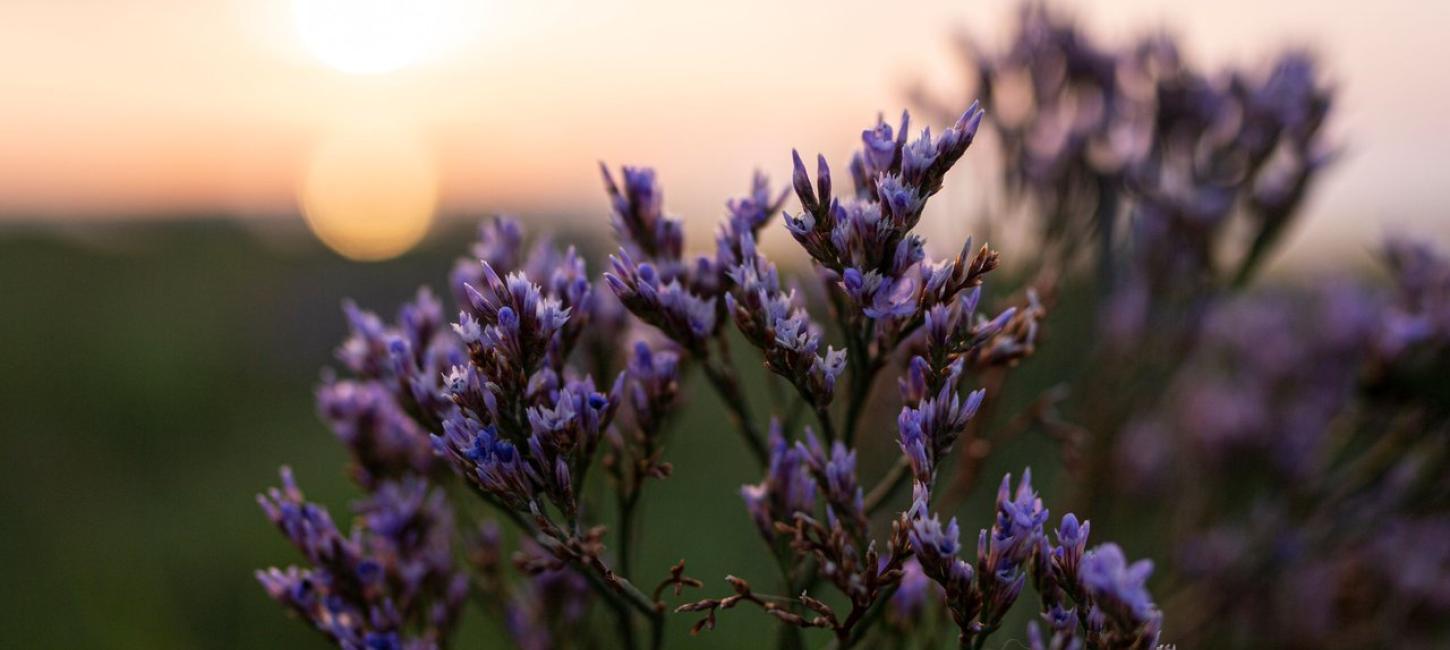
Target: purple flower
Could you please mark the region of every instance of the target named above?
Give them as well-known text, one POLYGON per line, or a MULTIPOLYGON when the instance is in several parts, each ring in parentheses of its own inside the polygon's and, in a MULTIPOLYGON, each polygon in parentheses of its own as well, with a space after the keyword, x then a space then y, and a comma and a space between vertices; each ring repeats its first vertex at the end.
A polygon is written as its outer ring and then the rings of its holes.
POLYGON ((1075 583, 1079 574, 1081 563, 1084 556, 1090 529, 1090 522, 1083 521, 1080 525, 1075 515, 1069 513, 1064 515, 1056 533, 1058 545, 1052 548, 1052 561, 1068 583, 1075 583))
POLYGON ((945 594, 947 606, 955 623, 962 629, 965 639, 981 609, 982 603, 976 584, 975 572, 970 564, 958 556, 960 549, 958 522, 953 518, 944 528, 935 515, 927 517, 925 513, 927 507, 924 501, 918 500, 913 507, 910 520, 909 540, 915 557, 920 564, 923 573, 941 586, 945 594))
POLYGON ((762 173, 756 172, 752 178, 751 192, 748 196, 730 200, 727 204, 727 218, 719 224, 716 235, 716 250, 715 267, 724 274, 741 263, 743 238, 757 238, 761 230, 783 206, 789 189, 778 193, 771 193, 769 179, 762 173))
POLYGON ((312 566, 258 571, 256 577, 270 596, 305 619, 343 648, 359 648, 385 641, 397 647, 428 648, 449 635, 468 592, 467 576, 455 570, 451 548, 452 516, 440 491, 430 492, 426 482, 416 478, 397 483, 383 483, 359 508, 362 524, 346 537, 337 529, 325 509, 305 501, 288 468, 282 468, 282 485, 257 498, 264 512, 293 543, 312 566))
POLYGON ((887 620, 900 631, 910 633, 923 623, 929 606, 942 592, 924 572, 917 557, 912 557, 903 564, 901 580, 896 591, 887 603, 887 620))
POLYGON ((318 414, 348 448, 353 458, 353 477, 365 487, 374 486, 379 479, 400 476, 409 472, 425 475, 433 471, 434 460, 427 433, 399 405, 390 392, 375 382, 334 381, 318 388, 317 401, 318 414))
POLYGON ((656 180, 654 169, 628 166, 622 167, 623 187, 617 185, 607 166, 601 163, 600 168, 612 206, 611 223, 622 246, 632 255, 662 263, 680 260, 683 247, 683 230, 680 221, 663 213, 663 193, 656 180))
POLYGON ((661 430, 664 418, 674 409, 679 391, 679 357, 675 352, 668 350, 653 350, 643 341, 635 342, 634 351, 629 360, 627 372, 632 410, 637 426, 648 435, 655 435, 661 430))
POLYGON ((764 353, 766 368, 789 380, 812 405, 819 409, 831 404, 837 379, 845 372, 846 351, 827 347, 824 355, 820 355, 821 330, 798 301, 795 290, 783 291, 775 267, 757 251, 753 237, 747 234, 741 237, 740 263, 729 271, 736 288, 725 296, 726 311, 734 317, 735 323, 748 340, 764 353))
POLYGON ((856 452, 847 448, 841 441, 832 441, 829 454, 811 429, 806 427, 804 433, 804 441, 795 444, 825 497, 829 519, 841 519, 854 534, 865 536, 867 520, 863 499, 863 492, 858 483, 856 471, 856 452))
POLYGON ((979 389, 968 394, 965 399, 957 392, 962 368, 961 363, 954 363, 944 377, 939 377, 922 357, 914 357, 909 367, 907 376, 901 380, 901 393, 906 406, 902 407, 898 417, 898 443, 911 464, 913 475, 918 483, 929 486, 933 483, 938 461, 947 454, 966 425, 978 410, 985 395, 984 391, 979 389), (940 385, 935 395, 928 397, 928 392, 934 384, 940 385))
POLYGON ((1146 582, 1153 569, 1151 560, 1140 560, 1129 565, 1122 551, 1116 544, 1106 543, 1095 548, 1083 557, 1081 571, 1081 581, 1098 610, 1104 614, 1107 624, 1123 633, 1130 633, 1144 626, 1156 626, 1160 616, 1146 587, 1146 582))
POLYGON ((765 479, 759 484, 742 486, 740 493, 753 520, 762 536, 768 541, 774 541, 778 534, 774 527, 777 522, 790 523, 796 513, 811 514, 815 509, 817 486, 810 473, 806 451, 799 446, 790 444, 785 438, 778 422, 773 420, 769 443, 769 463, 765 479))
POLYGON ((529 466, 523 455, 514 443, 502 437, 496 427, 482 424, 474 419, 457 414, 443 421, 443 434, 433 436, 435 448, 443 455, 468 479, 494 498, 515 509, 527 511, 536 494, 543 490, 543 482, 536 469, 529 466))
POLYGON ((626 249, 622 249, 617 256, 611 256, 613 272, 604 275, 614 293, 629 310, 642 320, 658 328, 672 340, 691 351, 701 352, 709 338, 715 334, 717 327, 717 304, 715 299, 700 296, 686 288, 678 278, 666 280, 652 262, 636 262, 626 249))

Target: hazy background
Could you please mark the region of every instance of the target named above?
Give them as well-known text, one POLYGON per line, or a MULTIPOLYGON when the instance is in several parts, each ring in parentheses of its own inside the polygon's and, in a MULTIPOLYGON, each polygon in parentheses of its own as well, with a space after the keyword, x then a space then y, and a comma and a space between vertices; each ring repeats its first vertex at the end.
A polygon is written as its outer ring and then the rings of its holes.
MULTIPOLYGON (((951 41, 961 30, 996 44, 1015 2, 523 2, 438 0, 442 18, 401 43, 404 63, 390 71, 356 74, 369 50, 331 49, 327 28, 355 19, 344 9, 303 10, 307 1, 5 0, 0 5, 0 513, 1 647, 289 647, 317 639, 303 625, 286 621, 250 577, 254 567, 291 562, 295 556, 257 511, 251 495, 274 482, 276 465, 291 463, 311 495, 341 511, 351 493, 341 470, 345 454, 312 415, 311 391, 344 331, 337 304, 346 295, 387 314, 421 282, 439 286, 452 259, 465 250, 471 218, 501 210, 521 214, 530 228, 600 232, 606 212, 595 161, 646 163, 660 167, 669 210, 685 217, 697 246, 756 166, 785 179, 791 146, 842 160, 878 110, 900 111, 908 85, 921 81, 944 97, 960 96, 966 86, 951 41), (399 257, 380 263, 353 263, 349 257, 399 257)), ((1254 62, 1287 45, 1312 45, 1342 89, 1333 127, 1349 153, 1324 179, 1276 269, 1283 272, 1362 264, 1386 228, 1444 239, 1450 228, 1450 67, 1450 2, 1162 1, 1063 2, 1107 38, 1169 26, 1202 62, 1254 62)), ((702 578, 757 568, 762 554, 735 496, 738 483, 755 478, 733 438, 689 437, 721 420, 717 403, 702 395, 691 407, 669 456, 678 471, 667 498, 648 501, 643 566, 665 566, 684 553, 702 578)), ((986 134, 929 215, 930 227, 964 234, 968 215, 991 209, 995 175, 986 134)), ((748 613, 730 613, 700 647, 736 647, 764 628, 728 623, 748 613)), ((1016 468, 1035 451, 1025 442, 992 462, 1016 468)), ((490 625, 474 616, 469 634, 487 635, 490 625)))
MULTIPOLYGON (((697 232, 707 232, 726 197, 742 190, 755 166, 779 175, 788 169, 790 146, 843 158, 859 130, 881 109, 893 114, 905 105, 903 88, 918 80, 947 94, 964 89, 951 38, 962 30, 992 44, 1001 41, 1015 2, 972 0, 882 3, 853 0, 737 0, 729 2, 538 0, 419 0, 437 14, 401 44, 414 54, 400 68, 376 75, 348 74, 326 57, 328 35, 360 21, 358 3, 317 0, 5 0, 0 15, 0 218, 11 220, 288 216, 295 213, 299 189, 319 159, 343 149, 342 185, 403 194, 431 181, 444 214, 508 211, 530 216, 566 214, 597 221, 602 212, 594 163, 599 159, 659 166, 673 211, 687 217, 697 232)), ((1342 88, 1335 125, 1350 153, 1314 199, 1292 251, 1321 259, 1357 250, 1389 225, 1444 232, 1450 219, 1440 207, 1450 196, 1450 72, 1449 3, 1428 0, 1110 1, 1062 3, 1107 39, 1166 27, 1182 35, 1192 57, 1208 64, 1257 61, 1286 45, 1310 45, 1342 88)), ((954 206, 977 208, 986 172, 952 184, 954 206)))

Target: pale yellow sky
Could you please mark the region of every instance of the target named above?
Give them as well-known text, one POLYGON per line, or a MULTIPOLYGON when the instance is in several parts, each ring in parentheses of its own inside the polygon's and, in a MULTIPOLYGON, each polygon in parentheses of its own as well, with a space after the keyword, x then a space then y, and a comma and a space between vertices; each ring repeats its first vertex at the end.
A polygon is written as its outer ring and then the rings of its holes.
MULTIPOLYGON (((299 37, 292 0, 5 0, 0 3, 0 218, 91 218, 196 212, 248 215, 295 213, 298 188, 319 149, 356 124, 383 124, 413 140, 436 174, 438 198, 446 210, 596 216, 604 211, 595 164, 598 159, 656 165, 666 185, 667 206, 704 229, 719 216, 724 199, 743 190, 754 166, 783 179, 791 146, 843 160, 857 133, 879 110, 900 111, 907 81, 923 77, 945 94, 961 88, 950 47, 952 30, 965 29, 989 41, 1001 38, 1014 3, 973 1, 871 2, 848 0, 698 2, 565 0, 470 0, 438 51, 412 66, 380 75, 353 76, 324 65, 299 37)), ((1063 2, 1109 38, 1167 25, 1184 36, 1194 57, 1204 62, 1256 62, 1284 45, 1314 45, 1343 89, 1335 130, 1349 145, 1349 156, 1329 177, 1311 206, 1313 225, 1299 234, 1301 248, 1322 242, 1351 251, 1391 227, 1443 234, 1450 224, 1450 55, 1450 1, 1253 0, 1063 2)), ((943 203, 973 211, 990 169, 970 167, 943 203)))

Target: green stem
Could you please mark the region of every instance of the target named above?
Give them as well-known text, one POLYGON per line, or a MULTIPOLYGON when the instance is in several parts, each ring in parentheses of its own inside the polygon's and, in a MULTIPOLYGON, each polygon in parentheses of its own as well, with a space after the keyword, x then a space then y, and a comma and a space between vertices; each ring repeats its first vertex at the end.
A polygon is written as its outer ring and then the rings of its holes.
POLYGON ((817 420, 822 430, 822 434, 827 442, 831 442, 837 440, 837 435, 828 408, 820 407, 815 409, 817 420))
POLYGON ((634 517, 639 497, 639 486, 635 485, 628 497, 621 492, 618 499, 619 515, 619 549, 620 575, 627 579, 632 578, 632 554, 634 531, 634 517))
POLYGON ((663 647, 664 639, 664 616, 658 616, 650 619, 650 634, 651 632, 650 646, 651 650, 659 650, 663 647))

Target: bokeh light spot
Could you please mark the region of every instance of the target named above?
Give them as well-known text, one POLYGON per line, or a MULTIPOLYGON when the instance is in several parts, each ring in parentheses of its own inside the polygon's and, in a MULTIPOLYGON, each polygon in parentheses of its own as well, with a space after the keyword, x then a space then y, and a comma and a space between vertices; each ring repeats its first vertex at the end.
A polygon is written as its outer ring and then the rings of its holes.
POLYGON ((389 259, 409 250, 425 236, 433 219, 437 203, 437 177, 434 162, 417 135, 405 129, 375 124, 362 124, 341 128, 323 141, 313 153, 305 172, 299 194, 300 207, 310 228, 322 242, 340 254, 351 259, 365 261, 389 259))

